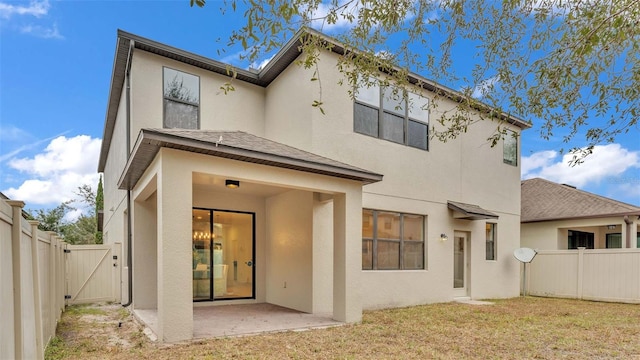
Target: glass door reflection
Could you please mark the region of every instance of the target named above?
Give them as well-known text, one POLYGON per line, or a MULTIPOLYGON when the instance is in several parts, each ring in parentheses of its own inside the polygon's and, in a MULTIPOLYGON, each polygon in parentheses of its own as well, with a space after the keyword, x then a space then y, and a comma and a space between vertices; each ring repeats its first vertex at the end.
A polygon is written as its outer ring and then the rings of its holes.
POLYGON ((193 261, 194 301, 254 298, 255 287, 254 280, 255 276, 254 265, 255 260, 254 243, 255 214, 221 210, 193 209, 193 248, 194 252, 193 261))

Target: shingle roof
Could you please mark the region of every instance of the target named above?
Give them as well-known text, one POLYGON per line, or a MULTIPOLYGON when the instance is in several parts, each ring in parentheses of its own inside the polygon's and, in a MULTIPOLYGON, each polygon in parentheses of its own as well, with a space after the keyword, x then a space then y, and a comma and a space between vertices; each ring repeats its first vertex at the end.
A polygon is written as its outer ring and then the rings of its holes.
POLYGON ((567 185, 560 184, 539 178, 521 181, 521 223, 564 219, 585 218, 592 218, 629 215, 640 215, 640 207, 618 201, 583 191, 567 185))
POLYGON ((448 201, 448 207, 453 210, 463 214, 461 218, 471 220, 494 219, 498 219, 499 216, 489 211, 484 209, 477 205, 457 202, 452 201, 448 201))
POLYGON ((244 132, 234 131, 195 130, 175 129, 142 129, 135 144, 132 155, 126 166, 119 182, 119 189, 132 189, 136 184, 161 147, 170 148, 242 161, 326 175, 360 181, 366 184, 382 180, 383 175, 375 173, 292 147, 244 132))

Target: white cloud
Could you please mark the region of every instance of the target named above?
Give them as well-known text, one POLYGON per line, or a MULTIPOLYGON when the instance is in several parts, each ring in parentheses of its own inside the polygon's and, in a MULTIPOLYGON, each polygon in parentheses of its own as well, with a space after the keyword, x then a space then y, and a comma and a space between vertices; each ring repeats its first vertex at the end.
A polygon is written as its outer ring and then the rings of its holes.
MULTIPOLYGON (((337 5, 340 6, 344 6, 339 12, 335 23, 331 24, 326 22, 326 18, 334 7, 328 3, 319 3, 317 9, 310 14, 310 19, 316 19, 311 22, 311 26, 328 32, 335 29, 339 29, 350 28, 356 25, 355 20, 352 22, 345 16, 355 16, 356 18, 359 11, 362 6, 360 1, 355 1, 350 4, 345 6, 348 1, 344 0, 337 5)), ((306 12, 306 9, 301 9, 301 12, 306 12)))
POLYGON ((249 67, 249 69, 251 69, 259 71, 261 70, 274 58, 275 54, 270 57, 259 62, 253 62, 249 67))
POLYGON ((31 205, 52 205, 56 206, 65 201, 76 198, 75 193, 78 187, 84 184, 88 184, 95 189, 98 183, 99 175, 96 170, 101 144, 101 140, 92 138, 86 134, 73 137, 60 136, 52 140, 43 152, 31 158, 13 158, 8 163, 9 167, 31 177, 16 188, 12 187, 1 191, 13 199, 22 200, 31 205))
POLYGON ((23 145, 5 154, 0 154, 0 163, 12 158, 25 151, 38 146, 43 143, 65 134, 69 132, 67 131, 55 136, 40 140, 34 139, 32 135, 21 129, 11 126, 7 127, 0 127, 0 141, 5 143, 18 141, 22 143, 29 142, 25 145, 23 145), (4 132, 6 128, 7 133, 4 132))
POLYGON ((27 138, 31 136, 28 132, 12 125, 4 125, 0 124, 0 141, 5 142, 18 141, 27 138))
POLYGON ((65 37, 61 35, 58 29, 57 24, 54 23, 51 27, 46 27, 38 25, 27 25, 20 28, 20 33, 27 34, 46 39, 60 39, 61 41, 65 37))
MULTIPOLYGON (((300 8, 300 13, 307 13, 312 20, 310 26, 325 32, 331 32, 334 30, 340 30, 353 28, 357 25, 359 12, 364 9, 367 5, 363 5, 363 1, 340 0, 337 5, 337 15, 334 23, 329 23, 325 20, 335 6, 330 2, 320 2, 315 10, 309 11, 305 8, 300 8)), ((404 20, 409 20, 415 17, 415 13, 410 4, 400 2, 396 6, 407 6, 406 10, 406 15, 404 20)))
POLYGON ((533 170, 541 168, 546 167, 552 164, 558 154, 557 152, 552 150, 542 151, 534 153, 530 156, 522 158, 521 167, 521 172, 523 175, 528 174, 533 170))
POLYGON ((600 183, 604 179, 618 176, 633 168, 640 168, 640 152, 627 150, 619 144, 596 145, 591 155, 587 156, 582 164, 572 166, 568 165, 573 158, 573 154, 565 154, 558 160, 558 153, 554 151, 540 151, 526 157, 522 157, 522 179, 541 177, 556 182, 569 184, 580 188, 588 184, 600 183))
POLYGON ((480 99, 486 96, 496 85, 499 81, 498 75, 482 81, 474 87, 471 95, 473 98, 480 99))
POLYGON ((42 1, 31 1, 28 6, 20 5, 15 5, 4 2, 0 2, 0 17, 7 19, 14 15, 30 15, 38 18, 47 15, 50 5, 48 0, 44 0, 42 1))

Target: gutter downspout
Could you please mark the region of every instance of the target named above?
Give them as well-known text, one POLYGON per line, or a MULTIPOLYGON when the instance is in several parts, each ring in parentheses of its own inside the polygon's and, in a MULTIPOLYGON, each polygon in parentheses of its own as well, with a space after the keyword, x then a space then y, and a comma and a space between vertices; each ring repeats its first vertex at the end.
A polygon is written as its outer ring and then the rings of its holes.
MULTIPOLYGON (((127 192, 127 246, 128 288, 128 302, 122 305, 123 307, 127 307, 131 305, 133 300, 133 279, 132 272, 133 268, 132 253, 132 218, 131 195, 132 190, 128 189, 127 192)), ((125 73, 126 79, 125 83, 126 89, 126 144, 127 162, 131 156, 131 146, 130 144, 131 132, 130 89, 130 66, 132 59, 132 55, 135 44, 135 40, 130 40, 128 57, 127 58, 127 64, 125 73)))
POLYGON ((624 221, 626 224, 626 240, 625 238, 626 244, 625 248, 631 248, 631 226, 633 223, 634 222, 630 220, 628 215, 627 215, 623 217, 624 221))

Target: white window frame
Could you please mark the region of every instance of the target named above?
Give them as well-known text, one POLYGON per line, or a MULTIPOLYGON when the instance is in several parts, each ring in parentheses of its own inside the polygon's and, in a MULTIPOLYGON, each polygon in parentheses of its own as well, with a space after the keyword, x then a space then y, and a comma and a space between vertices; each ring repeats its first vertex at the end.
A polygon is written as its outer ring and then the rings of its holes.
POLYGON ((201 84, 200 77, 196 75, 180 70, 168 67, 163 66, 162 85, 163 107, 163 128, 168 128, 166 116, 167 116, 167 102, 170 102, 184 105, 194 107, 196 108, 196 125, 195 129, 200 129, 200 110, 201 88, 201 84), (190 101, 187 99, 181 99, 174 97, 168 95, 165 90, 167 71, 171 71, 175 72, 179 74, 183 74, 197 78, 197 94, 195 94, 197 97, 196 101, 190 101))
POLYGON ((373 213, 371 225, 372 229, 372 237, 362 237, 362 248, 363 254, 370 254, 371 258, 371 268, 365 268, 363 263, 362 271, 396 271, 400 270, 405 271, 426 270, 427 266, 426 262, 427 244, 425 240, 426 236, 426 215, 404 213, 393 211, 377 210, 364 208, 362 212, 369 211, 373 213), (378 241, 390 241, 399 243, 399 263, 397 268, 380 269, 378 266, 378 255, 377 251, 378 245, 378 241), (400 219, 400 230, 399 239, 379 239, 378 234, 378 213, 385 213, 399 215, 400 219), (422 268, 406 268, 404 262, 404 255, 405 245, 409 243, 422 243, 422 268), (422 227, 421 231, 422 235, 422 240, 404 239, 404 220, 405 216, 413 216, 420 217, 422 221, 422 227))

